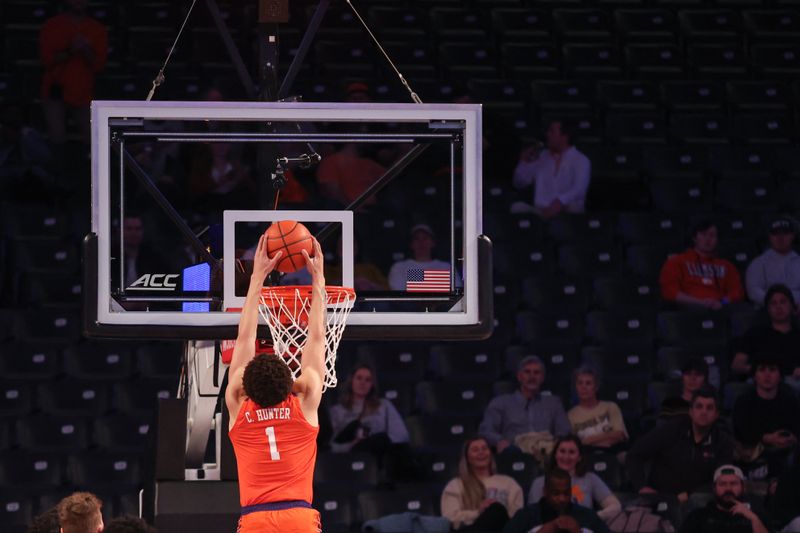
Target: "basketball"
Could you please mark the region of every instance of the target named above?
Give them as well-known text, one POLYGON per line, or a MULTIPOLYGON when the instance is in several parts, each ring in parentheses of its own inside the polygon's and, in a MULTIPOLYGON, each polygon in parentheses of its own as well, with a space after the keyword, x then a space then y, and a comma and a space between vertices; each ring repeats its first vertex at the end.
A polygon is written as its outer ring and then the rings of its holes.
POLYGON ((266 246, 269 257, 273 257, 279 251, 283 252, 282 258, 276 266, 277 270, 284 273, 294 272, 304 267, 306 263, 301 251, 305 249, 309 256, 313 256, 313 239, 307 228, 299 222, 291 220, 275 221, 266 231, 267 242, 266 246))

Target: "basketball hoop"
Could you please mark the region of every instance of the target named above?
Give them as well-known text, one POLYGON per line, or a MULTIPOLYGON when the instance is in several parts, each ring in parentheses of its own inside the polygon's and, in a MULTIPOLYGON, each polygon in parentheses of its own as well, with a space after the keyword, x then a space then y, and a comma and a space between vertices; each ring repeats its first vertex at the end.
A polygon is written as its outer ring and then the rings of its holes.
MULTIPOLYGON (((308 326, 308 314, 310 310, 312 290, 312 286, 278 286, 262 288, 260 314, 266 321, 273 339, 273 347, 276 354, 282 357, 296 379, 300 371, 300 356, 307 340, 308 326)), ((336 353, 350 312, 355 302, 355 291, 351 288, 336 286, 327 286, 325 341, 326 345, 325 364, 326 368, 323 385, 323 390, 336 387, 337 381, 335 367, 336 353)))

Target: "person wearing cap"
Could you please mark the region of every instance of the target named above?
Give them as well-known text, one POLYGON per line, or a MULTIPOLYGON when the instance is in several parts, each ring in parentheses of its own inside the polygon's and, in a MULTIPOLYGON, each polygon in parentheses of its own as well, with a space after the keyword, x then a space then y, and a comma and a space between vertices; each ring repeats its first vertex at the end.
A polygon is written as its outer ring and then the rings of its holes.
POLYGON ((533 211, 546 219, 552 218, 562 213, 582 213, 585 209, 585 201, 591 178, 591 161, 573 145, 575 135, 573 125, 567 120, 554 120, 549 123, 546 135, 546 150, 536 147, 530 147, 523 150, 513 175, 513 186, 518 189, 534 185, 533 211))
POLYGON ((691 233, 693 247, 680 254, 669 257, 662 267, 659 278, 662 298, 666 301, 689 306, 718 310, 729 304, 744 300, 744 294, 739 273, 733 264, 716 256, 718 237, 717 227, 711 220, 702 220, 694 226, 691 233))
POLYGON ((793 250, 795 236, 794 225, 788 217, 781 217, 774 220, 769 226, 769 248, 751 262, 746 271, 745 277, 747 293, 750 300, 760 307, 764 302, 768 289, 775 284, 781 284, 787 286, 791 291, 795 301, 800 301, 800 255, 793 250))
POLYGON ((753 465, 751 477, 767 478, 779 475, 786 470, 795 453, 800 432, 800 406, 794 393, 782 383, 780 359, 772 354, 763 354, 753 361, 753 379, 755 387, 739 396, 734 405, 732 416, 734 432, 737 444, 737 455, 741 463, 753 465))
POLYGON ((709 370, 708 365, 702 357, 691 357, 682 365, 681 372, 682 390, 680 396, 670 396, 665 398, 661 404, 659 414, 659 419, 666 420, 676 416, 687 415, 689 411, 694 393, 702 387, 707 386, 709 370))
POLYGON ((626 458, 626 465, 631 483, 640 494, 665 493, 677 495, 680 502, 687 501, 690 493, 703 489, 708 483, 717 467, 733 460, 734 440, 718 422, 719 408, 715 392, 709 387, 704 387, 694 393, 688 417, 676 417, 658 426, 635 441, 626 458), (647 475, 647 464, 650 468, 647 475))
POLYGON ((741 469, 731 464, 725 464, 716 469, 713 476, 713 491, 714 499, 708 503, 705 507, 693 510, 685 519, 680 529, 680 533, 765 533, 769 532, 762 517, 752 510, 749 504, 742 501, 744 490, 744 476, 741 469))
POLYGON ((732 375, 744 382, 752 373, 751 359, 768 353, 780 360, 781 369, 784 375, 800 379, 800 354, 798 350, 800 343, 800 330, 794 325, 794 318, 797 308, 792 291, 786 285, 776 284, 768 289, 764 298, 764 306, 769 320, 769 324, 756 324, 749 328, 742 337, 734 341, 733 356, 731 367, 732 375))
POLYGON ((485 411, 483 419, 479 427, 479 434, 487 439, 490 444, 496 448, 498 453, 503 453, 508 449, 508 453, 519 452, 519 448, 515 443, 516 437, 535 432, 549 432, 552 436, 559 437, 570 433, 571 428, 560 397, 542 394, 541 389, 545 379, 545 368, 541 359, 534 355, 529 355, 520 361, 516 375, 519 386, 517 391, 497 396, 489 404, 485 411))
MULTIPOLYGON (((443 260, 434 259, 434 252, 436 245, 435 235, 431 227, 426 224, 417 224, 411 228, 411 236, 410 247, 412 254, 412 258, 399 261, 392 265, 388 277, 389 285, 392 290, 402 291, 406 290, 408 280, 408 271, 413 270, 445 270, 450 271, 451 265, 443 260)), ((456 284, 460 283, 457 277, 456 284)))

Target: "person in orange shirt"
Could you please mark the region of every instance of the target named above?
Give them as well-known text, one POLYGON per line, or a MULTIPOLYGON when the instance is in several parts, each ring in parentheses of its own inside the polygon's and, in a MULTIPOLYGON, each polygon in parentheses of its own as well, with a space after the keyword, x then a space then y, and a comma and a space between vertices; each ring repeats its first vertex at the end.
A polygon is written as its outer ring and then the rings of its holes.
POLYGON ((98 21, 86 15, 87 0, 66 0, 67 11, 47 19, 40 30, 40 56, 45 70, 42 78, 41 95, 50 141, 59 145, 66 141, 66 115, 68 112, 75 123, 84 142, 89 141, 89 105, 93 96, 95 75, 105 67, 108 50, 108 36, 106 28, 98 21))
POLYGON ((224 399, 230 416, 229 434, 237 460, 241 510, 239 533, 278 531, 285 533, 304 533, 321 531, 319 512, 311 508, 313 476, 317 450, 316 438, 319 431, 318 410, 321 399, 325 369, 325 280, 323 270, 323 252, 315 239, 313 256, 303 253, 312 281, 312 297, 308 323, 308 338, 300 358, 301 374, 294 383, 289 368, 276 354, 255 354, 258 308, 262 286, 266 277, 280 260, 281 251, 269 258, 266 248, 266 237, 262 235, 256 249, 252 276, 240 320, 238 334, 229 370, 229 380, 224 399))
POLYGON ((663 299, 667 301, 718 310, 725 305, 743 300, 744 294, 739 273, 733 264, 726 260, 716 257, 716 250, 718 239, 717 227, 712 221, 706 220, 695 225, 692 232, 693 247, 680 254, 668 258, 661 270, 659 280, 663 299))

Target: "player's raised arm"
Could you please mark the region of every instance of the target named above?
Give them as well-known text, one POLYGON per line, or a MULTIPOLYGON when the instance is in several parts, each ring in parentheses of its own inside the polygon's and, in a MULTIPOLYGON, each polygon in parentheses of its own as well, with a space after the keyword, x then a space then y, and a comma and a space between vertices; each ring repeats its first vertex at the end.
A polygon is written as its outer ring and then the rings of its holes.
POLYGON ((314 253, 312 258, 305 250, 301 251, 306 262, 307 268, 312 278, 312 289, 311 304, 309 312, 308 335, 307 341, 301 355, 301 367, 304 385, 308 387, 318 388, 321 395, 323 379, 325 372, 326 343, 325 339, 326 317, 326 303, 327 299, 323 265, 324 257, 319 242, 314 238, 314 253))
POLYGON ((258 305, 260 301, 261 290, 266 277, 274 268, 282 256, 282 252, 277 252, 272 258, 268 257, 266 246, 266 238, 263 234, 259 240, 255 253, 251 278, 243 309, 240 318, 237 339, 234 349, 229 370, 229 390, 232 385, 241 387, 241 376, 238 375, 240 370, 244 368, 255 355, 255 344, 258 322, 258 305))

